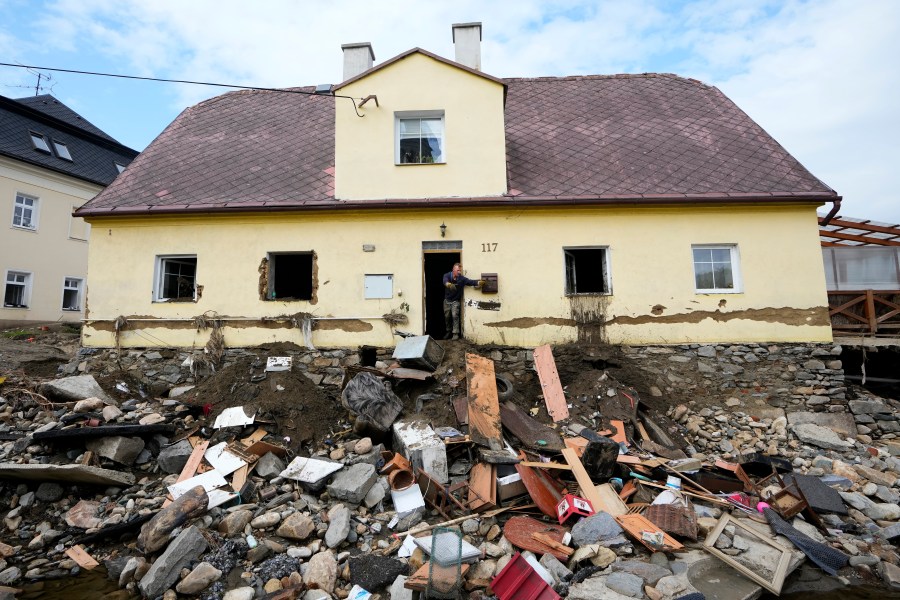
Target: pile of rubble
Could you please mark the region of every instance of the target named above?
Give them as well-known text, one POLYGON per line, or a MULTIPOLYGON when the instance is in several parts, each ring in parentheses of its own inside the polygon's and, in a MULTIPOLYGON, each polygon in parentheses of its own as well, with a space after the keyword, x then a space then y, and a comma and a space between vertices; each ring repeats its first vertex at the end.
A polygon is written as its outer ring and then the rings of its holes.
POLYGON ((37 593, 43 582, 105 569, 112 589, 147 598, 300 598, 525 597, 673 599, 700 592, 720 598, 751 598, 765 591, 825 590, 863 582, 900 586, 900 560, 893 544, 900 539, 900 457, 895 402, 845 388, 835 347, 693 346, 618 351, 614 360, 645 361, 643 379, 588 348, 484 349, 422 337, 404 339, 392 351, 308 351, 284 345, 262 349, 230 350, 213 370, 199 353, 168 350, 79 351, 54 378, 35 378, 21 364, 0 374, 0 501, 5 507, 0 546, 0 595, 37 593), (698 399, 666 402, 680 384, 698 399))

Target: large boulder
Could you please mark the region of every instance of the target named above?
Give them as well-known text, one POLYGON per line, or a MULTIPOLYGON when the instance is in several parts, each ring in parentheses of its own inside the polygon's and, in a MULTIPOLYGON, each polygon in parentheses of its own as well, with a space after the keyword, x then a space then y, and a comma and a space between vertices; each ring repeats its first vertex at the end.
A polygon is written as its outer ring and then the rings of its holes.
POLYGON ((156 598, 161 595, 177 581, 182 570, 198 558, 207 548, 206 540, 197 527, 191 527, 186 529, 174 539, 163 553, 157 559, 146 574, 139 582, 138 587, 145 598, 156 598))
POLYGON ((187 521, 205 513, 208 506, 209 498, 204 488, 198 485, 179 497, 168 506, 155 515, 151 520, 143 525, 137 539, 138 547, 146 553, 154 552, 165 546, 172 532, 187 521))
POLYGON ((79 375, 52 380, 41 384, 41 394, 65 402, 82 400, 93 397, 98 398, 107 403, 115 404, 105 393, 92 375, 79 375))
POLYGON ((145 446, 144 440, 138 437, 109 436, 97 439, 88 440, 85 445, 87 449, 102 457, 106 458, 122 465, 132 465, 143 450, 145 446))

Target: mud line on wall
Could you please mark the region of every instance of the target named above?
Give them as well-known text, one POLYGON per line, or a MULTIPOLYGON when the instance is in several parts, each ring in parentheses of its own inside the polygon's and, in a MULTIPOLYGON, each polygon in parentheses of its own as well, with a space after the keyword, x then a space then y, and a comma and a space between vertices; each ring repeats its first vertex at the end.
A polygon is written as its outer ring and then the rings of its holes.
POLYGON ((634 325, 668 323, 674 324, 693 323, 698 323, 705 319, 711 319, 718 322, 726 322, 731 320, 740 319, 783 324, 793 326, 800 326, 804 325, 830 327, 831 325, 827 307, 816 307, 804 309, 789 307, 775 308, 771 307, 756 309, 746 309, 729 312, 715 311, 698 311, 667 315, 618 316, 605 322, 604 325, 634 325))
POLYGON ((604 295, 577 295, 568 297, 572 319, 577 329, 578 341, 586 343, 601 344, 607 343, 608 339, 606 328, 606 316, 609 296, 604 295))

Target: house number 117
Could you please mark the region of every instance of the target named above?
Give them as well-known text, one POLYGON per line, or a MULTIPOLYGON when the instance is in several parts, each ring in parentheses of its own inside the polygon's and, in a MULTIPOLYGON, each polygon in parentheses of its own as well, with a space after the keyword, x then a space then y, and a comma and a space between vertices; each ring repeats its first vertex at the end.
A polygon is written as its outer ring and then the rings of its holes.
POLYGON ((482 243, 482 252, 496 252, 498 244, 499 243, 482 243))

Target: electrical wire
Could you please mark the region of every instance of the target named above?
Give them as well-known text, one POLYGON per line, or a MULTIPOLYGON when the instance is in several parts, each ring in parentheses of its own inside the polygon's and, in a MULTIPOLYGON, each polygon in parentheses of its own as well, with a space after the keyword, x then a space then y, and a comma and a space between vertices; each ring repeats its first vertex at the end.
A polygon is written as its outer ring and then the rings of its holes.
POLYGON ((176 83, 207 86, 270 92, 332 97, 351 100, 358 117, 366 116, 359 113, 356 103, 357 99, 361 101, 365 98, 330 93, 326 94, 290 89, 249 86, 188 80, 170 79, 128 75, 96 72, 79 70, 0 62, 0 66, 4 66, 37 70, 106 77, 168 83, 176 83))

